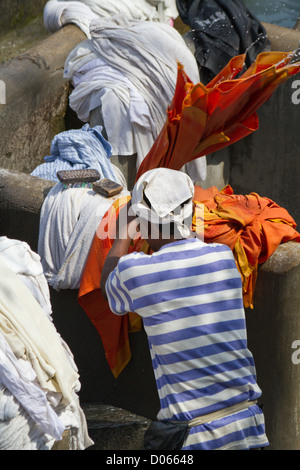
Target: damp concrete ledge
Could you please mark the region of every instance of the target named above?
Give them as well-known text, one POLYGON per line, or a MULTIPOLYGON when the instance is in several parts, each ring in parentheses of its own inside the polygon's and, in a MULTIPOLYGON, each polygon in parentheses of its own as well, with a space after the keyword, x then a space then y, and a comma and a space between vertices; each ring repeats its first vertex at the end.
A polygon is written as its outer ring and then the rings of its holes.
POLYGON ((51 142, 55 135, 65 129, 65 118, 68 106, 69 82, 63 78, 64 64, 68 54, 81 40, 85 39, 85 35, 75 25, 68 25, 50 36, 36 46, 12 59, 0 67, 0 81, 5 84, 5 104, 0 104, 0 134, 1 138, 0 151, 0 167, 29 173, 36 167, 49 152, 51 142))

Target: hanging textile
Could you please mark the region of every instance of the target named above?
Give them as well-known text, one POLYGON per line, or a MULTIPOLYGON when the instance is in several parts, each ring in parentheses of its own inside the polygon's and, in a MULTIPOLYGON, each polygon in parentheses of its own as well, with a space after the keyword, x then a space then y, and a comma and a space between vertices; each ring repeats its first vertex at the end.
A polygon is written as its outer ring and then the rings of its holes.
POLYGON ((140 166, 137 175, 137 179, 146 171, 163 166, 179 171, 185 163, 214 152, 238 141, 257 130, 259 126, 259 120, 256 112, 272 95, 279 85, 300 71, 300 62, 293 62, 294 53, 278 52, 266 52, 260 54, 252 65, 240 77, 236 78, 244 67, 245 55, 241 55, 231 59, 227 66, 206 86, 200 83, 194 85, 189 78, 180 64, 178 66, 178 77, 174 97, 171 105, 168 110, 166 122, 154 144, 140 166))
MULTIPOLYGON (((83 273, 79 290, 78 301, 93 324, 101 338, 105 352, 106 358, 114 376, 118 377, 131 358, 131 354, 128 333, 140 331, 142 324, 141 319, 137 314, 130 312, 124 316, 118 316, 111 312, 108 302, 102 295, 100 288, 101 276, 102 269, 107 255, 113 243, 114 235, 114 231, 120 209, 130 200, 130 196, 123 196, 115 201, 102 219, 95 235, 83 273)), ((143 251, 150 254, 148 243, 139 238, 132 241, 129 249, 129 253, 136 251, 143 251)))

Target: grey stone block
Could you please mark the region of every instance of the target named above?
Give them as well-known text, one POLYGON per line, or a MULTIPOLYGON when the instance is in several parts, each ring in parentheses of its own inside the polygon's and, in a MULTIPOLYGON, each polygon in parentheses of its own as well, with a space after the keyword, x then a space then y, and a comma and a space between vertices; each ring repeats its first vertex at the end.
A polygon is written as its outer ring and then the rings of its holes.
POLYGON ((9 61, 0 67, 0 80, 5 83, 6 91, 6 104, 0 104, 0 167, 29 173, 38 165, 43 162, 44 157, 49 154, 53 137, 65 129, 65 118, 68 106, 69 82, 63 78, 63 72, 64 64, 68 54, 81 40, 85 39, 85 35, 74 25, 68 25, 50 36, 33 48, 9 61))

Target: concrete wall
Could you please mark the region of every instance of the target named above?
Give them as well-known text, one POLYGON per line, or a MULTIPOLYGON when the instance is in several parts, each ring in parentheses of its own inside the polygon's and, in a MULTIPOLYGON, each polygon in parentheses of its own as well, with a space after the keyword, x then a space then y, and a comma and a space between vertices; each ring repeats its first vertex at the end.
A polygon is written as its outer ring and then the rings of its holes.
POLYGON ((18 56, 0 67, 0 80, 6 84, 6 104, 0 104, 0 167, 30 173, 38 164, 42 163, 45 156, 49 154, 51 142, 56 134, 65 130, 68 107, 69 82, 63 78, 63 69, 66 58, 69 53, 85 36, 78 28, 72 25, 68 25, 25 53, 18 56))
POLYGON ((0 34, 4 34, 6 32, 11 30, 19 25, 23 25, 35 17, 40 16, 47 1, 48 0, 0 0, 0 8, 1 12, 0 21, 0 34))
POLYGON ((291 242, 280 246, 272 257, 259 269, 258 280, 254 300, 254 310, 246 312, 249 348, 254 356, 257 371, 258 383, 262 390, 262 397, 261 402, 265 416, 267 434, 271 445, 270 450, 300 450, 300 431, 299 427, 300 419, 300 369, 298 349, 300 342, 300 299, 299 295, 300 253, 300 244, 291 242))

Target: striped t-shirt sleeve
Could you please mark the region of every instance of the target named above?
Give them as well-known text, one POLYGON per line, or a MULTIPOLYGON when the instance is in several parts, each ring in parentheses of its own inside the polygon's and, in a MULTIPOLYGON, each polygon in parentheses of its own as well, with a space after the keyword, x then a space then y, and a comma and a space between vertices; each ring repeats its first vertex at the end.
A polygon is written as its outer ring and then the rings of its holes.
POLYGON ((105 286, 109 305, 112 312, 118 315, 124 315, 129 312, 133 311, 132 300, 130 296, 128 291, 125 286, 121 281, 119 269, 119 265, 118 265, 109 275, 105 286))

